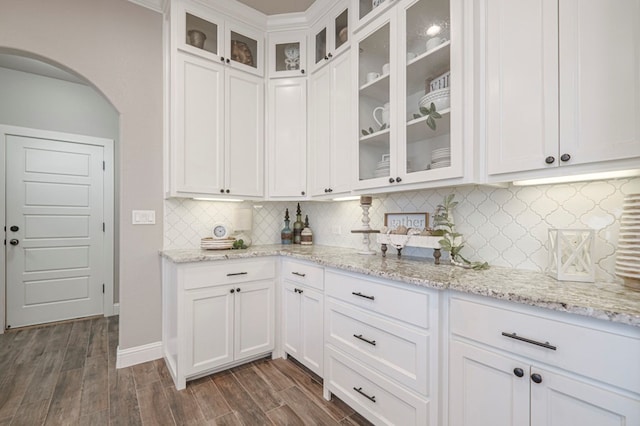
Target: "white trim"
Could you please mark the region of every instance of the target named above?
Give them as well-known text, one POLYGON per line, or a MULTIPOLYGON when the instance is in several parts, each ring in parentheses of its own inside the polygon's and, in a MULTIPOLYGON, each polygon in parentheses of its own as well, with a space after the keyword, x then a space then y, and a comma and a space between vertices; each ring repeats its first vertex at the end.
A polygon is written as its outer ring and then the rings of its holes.
POLYGON ((129 0, 130 2, 140 6, 143 7, 147 8, 156 12, 163 13, 163 12, 165 5, 165 1, 163 0, 129 0))
POLYGON ((150 361, 163 358, 162 341, 156 342, 131 348, 121 350, 119 346, 118 346, 117 350, 116 369, 124 368, 150 361))
MULTIPOLYGON (((119 303, 114 303, 112 309, 112 315, 115 316, 115 315, 119 315, 119 303)), ((109 316, 107 315, 105 314, 105 316, 109 316)))
MULTIPOLYGON (((103 185, 104 194, 103 207, 103 218, 106 229, 104 241, 104 265, 110 265, 102 271, 103 282, 105 286, 103 301, 103 316, 109 316, 114 315, 114 229, 115 222, 114 213, 114 141, 106 138, 14 126, 0 124, 0 199, 5 203, 6 158, 6 135, 17 135, 37 138, 54 139, 74 143, 99 146, 103 147, 103 159, 106 164, 103 185)), ((3 246, 2 253, 0 257, 0 334, 4 333, 6 325, 6 246, 3 246)), ((0 223, 6 224, 5 210, 3 207, 0 211, 0 223)))

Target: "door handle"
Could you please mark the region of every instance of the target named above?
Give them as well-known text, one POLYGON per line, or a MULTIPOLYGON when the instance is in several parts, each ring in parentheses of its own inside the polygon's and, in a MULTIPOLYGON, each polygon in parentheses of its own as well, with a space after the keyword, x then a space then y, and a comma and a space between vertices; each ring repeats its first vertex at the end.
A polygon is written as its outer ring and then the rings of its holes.
POLYGON ((11 239, 10 242, 11 245, 15 246, 19 244, 19 240, 17 239, 11 239))

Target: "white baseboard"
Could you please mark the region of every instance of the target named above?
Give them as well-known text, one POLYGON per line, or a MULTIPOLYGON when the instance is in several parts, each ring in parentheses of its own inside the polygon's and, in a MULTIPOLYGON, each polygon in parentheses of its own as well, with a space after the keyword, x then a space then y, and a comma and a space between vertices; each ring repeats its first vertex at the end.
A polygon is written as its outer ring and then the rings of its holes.
POLYGON ((119 303, 114 303, 113 306, 113 315, 119 315, 119 303))
POLYGON ((162 346, 162 342, 156 342, 144 345, 122 350, 118 347, 117 351, 116 368, 123 368, 162 358, 163 357, 162 346))

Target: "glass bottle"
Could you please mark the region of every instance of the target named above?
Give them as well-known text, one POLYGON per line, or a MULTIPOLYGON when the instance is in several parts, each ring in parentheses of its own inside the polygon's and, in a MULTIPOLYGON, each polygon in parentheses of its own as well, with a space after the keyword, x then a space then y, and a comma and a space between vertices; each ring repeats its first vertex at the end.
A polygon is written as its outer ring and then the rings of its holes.
POLYGON ((293 233, 289 225, 290 223, 288 208, 287 208, 285 212, 285 219, 284 217, 285 227, 282 229, 281 234, 281 243, 285 245, 292 244, 293 237, 293 233))
POLYGON ((301 242, 301 233, 303 229, 304 225, 302 221, 302 218, 300 204, 298 203, 297 205, 296 220, 293 225, 293 243, 296 244, 300 244, 301 242))
POLYGON ((305 221, 304 228, 301 233, 301 245, 312 245, 313 241, 313 235, 311 229, 309 225, 308 215, 305 216, 305 221))

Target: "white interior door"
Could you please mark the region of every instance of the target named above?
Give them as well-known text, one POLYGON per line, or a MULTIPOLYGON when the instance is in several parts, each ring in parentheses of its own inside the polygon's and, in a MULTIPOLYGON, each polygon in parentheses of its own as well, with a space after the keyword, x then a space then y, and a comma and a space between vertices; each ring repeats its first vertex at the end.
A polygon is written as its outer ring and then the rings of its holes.
POLYGON ((104 147, 22 136, 8 135, 6 141, 6 261, 7 327, 23 326, 99 314, 103 314, 103 267, 104 233, 103 229, 104 213, 103 209, 104 173, 103 169, 104 147))

